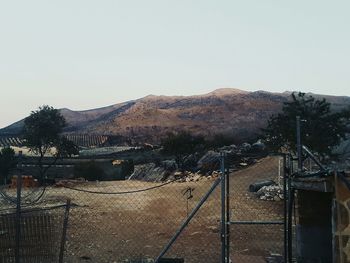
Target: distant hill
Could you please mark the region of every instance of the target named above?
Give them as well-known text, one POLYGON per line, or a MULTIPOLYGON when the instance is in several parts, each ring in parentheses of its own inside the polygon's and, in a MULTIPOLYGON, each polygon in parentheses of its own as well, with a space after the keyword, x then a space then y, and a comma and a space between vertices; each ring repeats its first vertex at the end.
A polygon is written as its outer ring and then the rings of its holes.
MULTIPOLYGON (((287 101, 290 97, 291 92, 273 93, 263 91, 249 92, 236 89, 219 89, 207 94, 192 96, 160 96, 150 95, 143 98, 102 108, 83 111, 74 111, 67 109, 61 109, 61 113, 66 118, 68 125, 65 133, 112 135, 120 135, 138 142, 156 142, 168 132, 186 130, 196 134, 201 134, 207 136, 212 136, 216 134, 230 134, 242 139, 250 138, 260 131, 266 124, 268 118, 281 110, 283 102, 287 101)), ((331 96, 312 94, 316 98, 325 98, 332 103, 333 110, 338 110, 345 107, 350 106, 350 97, 331 96)), ((23 125, 22 120, 0 130, 0 134, 19 134, 23 125)))

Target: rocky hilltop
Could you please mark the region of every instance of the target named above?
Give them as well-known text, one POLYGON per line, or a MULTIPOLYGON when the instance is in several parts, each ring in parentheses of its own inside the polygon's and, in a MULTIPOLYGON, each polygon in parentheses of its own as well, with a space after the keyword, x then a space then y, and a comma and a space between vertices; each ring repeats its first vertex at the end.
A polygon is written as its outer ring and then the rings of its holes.
MULTIPOLYGON (((265 126, 268 118, 281 110, 282 104, 290 98, 290 92, 278 93, 272 93, 263 91, 249 92, 236 89, 219 89, 207 94, 192 96, 158 96, 152 95, 139 99, 102 108, 83 111, 74 111, 67 109, 60 109, 68 122, 67 133, 121 135, 139 142, 156 142, 168 132, 186 130, 196 134, 201 134, 207 136, 212 136, 216 134, 228 134, 236 136, 242 139, 246 139, 252 136, 265 126)), ((350 97, 343 97, 316 95, 312 95, 317 98, 325 97, 333 106, 336 110, 350 105, 350 97)), ((1 130, 0 134, 14 134, 19 133, 23 124, 23 119, 1 130)))

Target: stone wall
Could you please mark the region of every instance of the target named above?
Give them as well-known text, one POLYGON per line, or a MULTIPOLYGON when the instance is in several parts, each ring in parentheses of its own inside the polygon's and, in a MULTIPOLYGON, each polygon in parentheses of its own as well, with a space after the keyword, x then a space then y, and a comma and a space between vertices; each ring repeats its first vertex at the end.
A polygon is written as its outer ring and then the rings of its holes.
POLYGON ((333 215, 334 227, 333 231, 334 235, 334 262, 345 263, 350 263, 350 191, 344 183, 336 176, 335 180, 336 200, 334 204, 333 211, 333 215))

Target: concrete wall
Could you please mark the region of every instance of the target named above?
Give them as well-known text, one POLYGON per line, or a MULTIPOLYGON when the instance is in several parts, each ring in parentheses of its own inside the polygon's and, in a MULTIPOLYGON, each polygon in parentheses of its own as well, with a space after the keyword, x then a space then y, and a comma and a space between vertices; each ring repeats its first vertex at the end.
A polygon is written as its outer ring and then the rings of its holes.
MULTIPOLYGON (((103 172, 101 176, 101 180, 123 180, 133 172, 133 162, 127 161, 122 161, 116 165, 112 159, 95 159, 97 160, 89 159, 69 159, 58 162, 60 163, 53 166, 48 169, 47 176, 48 178, 53 179, 59 178, 70 179, 80 176, 75 174, 75 166, 77 165, 86 164, 92 161, 99 167, 100 167, 103 172)), ((22 167, 22 175, 31 175, 35 177, 39 177, 39 170, 37 166, 32 162, 30 163, 24 163, 22 167)), ((15 171, 11 174, 16 175, 20 171, 15 171)))

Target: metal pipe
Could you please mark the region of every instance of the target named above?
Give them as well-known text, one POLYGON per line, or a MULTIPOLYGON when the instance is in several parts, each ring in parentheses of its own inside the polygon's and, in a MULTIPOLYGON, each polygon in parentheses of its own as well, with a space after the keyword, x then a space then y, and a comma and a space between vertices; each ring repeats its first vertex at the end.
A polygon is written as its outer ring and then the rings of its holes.
MULTIPOLYGON (((226 223, 229 222, 230 222, 230 182, 229 177, 230 177, 228 168, 227 170, 226 168, 226 223)), ((230 261, 230 225, 228 224, 226 224, 226 257, 227 263, 231 262, 230 261)))
POLYGON ((298 170, 301 171, 302 171, 302 150, 301 133, 301 123, 300 116, 296 116, 296 122, 297 138, 297 145, 298 163, 298 170))
POLYGON ((321 170, 325 171, 326 170, 324 166, 321 163, 313 154, 308 148, 309 147, 307 147, 303 145, 302 148, 313 161, 319 166, 321 170))
POLYGON ((17 188, 16 210, 15 231, 16 229, 15 240, 15 263, 20 263, 20 249, 21 229, 21 200, 22 180, 22 173, 21 169, 22 161, 22 153, 20 150, 19 155, 19 160, 18 162, 19 172, 17 176, 17 180, 16 184, 17 188))
POLYGON ((70 209, 71 204, 71 200, 69 199, 68 198, 66 205, 65 213, 64 215, 63 230, 61 239, 60 250, 59 259, 59 263, 63 263, 64 252, 66 239, 67 233, 68 222, 70 209))
POLYGON ((291 242, 290 242, 292 238, 291 237, 292 233, 291 226, 292 219, 291 218, 292 210, 290 210, 290 204, 289 206, 290 201, 291 191, 291 175, 293 174, 294 170, 294 162, 293 158, 291 154, 289 154, 289 173, 287 179, 287 234, 288 232, 287 241, 287 253, 288 257, 287 262, 290 263, 292 262, 292 257, 291 253, 292 251, 291 246, 291 242))
POLYGON ((282 221, 231 221, 227 223, 230 225, 284 225, 284 222, 282 221))
POLYGON ((293 262, 293 218, 293 211, 294 195, 294 191, 291 187, 291 178, 289 175, 288 182, 288 262, 291 263, 293 262))
POLYGON ((225 204, 226 202, 225 191, 226 187, 225 172, 225 157, 224 153, 221 153, 221 202, 221 261, 222 263, 226 263, 226 258, 225 260, 226 252, 226 224, 225 220, 226 214, 225 204))
POLYGON ((284 201, 283 199, 284 207, 283 205, 284 215, 284 262, 287 262, 288 258, 288 230, 287 225, 288 221, 287 218, 288 214, 287 207, 288 203, 287 198, 287 184, 286 180, 287 172, 287 159, 285 153, 283 156, 283 169, 282 173, 283 177, 283 193, 284 201))
POLYGON ((206 194, 200 201, 197 205, 192 211, 189 216, 181 226, 180 228, 171 239, 165 247, 161 252, 157 258, 156 257, 155 263, 158 263, 160 259, 164 256, 174 243, 193 218, 201 207, 206 201, 212 193, 220 183, 222 179, 222 177, 218 178, 217 178, 210 189, 206 194))

